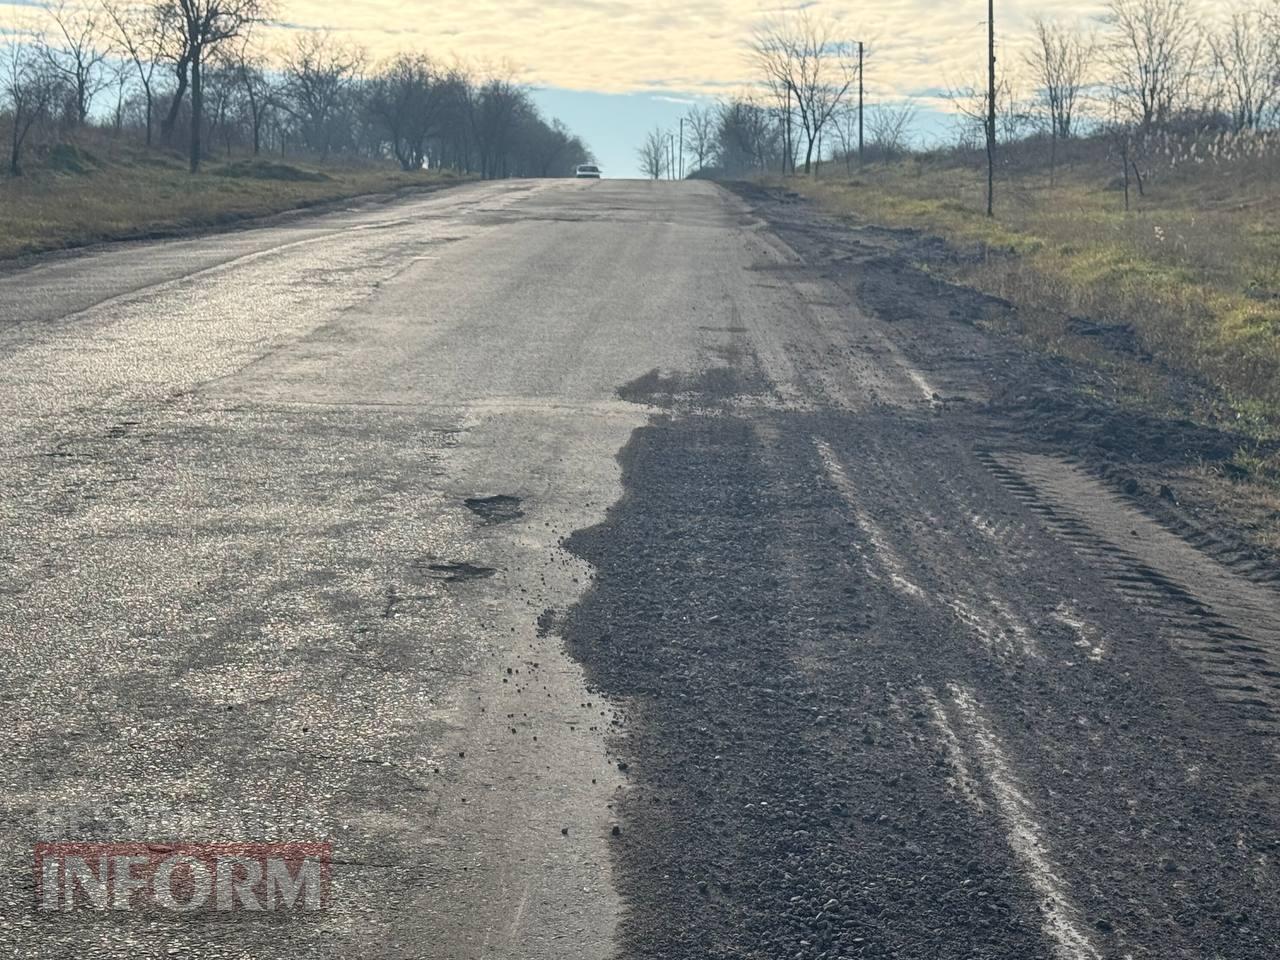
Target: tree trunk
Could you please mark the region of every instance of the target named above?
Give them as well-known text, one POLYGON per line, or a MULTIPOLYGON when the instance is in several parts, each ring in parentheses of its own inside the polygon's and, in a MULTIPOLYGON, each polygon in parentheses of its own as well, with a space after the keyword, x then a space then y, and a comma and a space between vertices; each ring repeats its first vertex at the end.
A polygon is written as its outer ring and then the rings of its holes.
POLYGON ((246 79, 245 88, 249 104, 251 115, 253 142, 253 155, 256 159, 259 155, 261 138, 260 134, 264 110, 260 109, 258 100, 254 92, 252 84, 247 81, 247 71, 241 74, 246 79))
POLYGON ((231 158, 233 145, 233 132, 229 123, 227 123, 227 102, 228 98, 224 93, 220 101, 218 111, 218 122, 223 132, 224 141, 226 156, 228 160, 231 158))
POLYGON ((1126 138, 1122 148, 1122 161, 1124 193, 1124 208, 1127 213, 1130 209, 1130 187, 1128 142, 1126 138))
POLYGON ((174 94, 167 114, 161 123, 161 135, 166 144, 171 143, 177 122, 178 115, 188 86, 190 60, 189 55, 179 61, 175 70, 178 80, 178 84, 174 94))
POLYGON ((153 136, 153 96, 149 84, 144 86, 146 117, 145 138, 145 144, 148 149, 152 146, 153 136))
POLYGON ((11 154, 9 166, 9 172, 11 176, 18 176, 22 174, 20 159, 22 140, 20 133, 20 111, 15 110, 12 125, 12 139, 11 154))
POLYGON ((192 55, 190 68, 191 78, 191 126, 190 149, 190 171, 193 175, 198 172, 202 153, 202 114, 203 110, 202 71, 200 52, 196 50, 192 55))
POLYGON ((786 97, 786 105, 784 117, 784 141, 783 174, 787 174, 790 165, 790 172, 794 173, 794 151, 792 144, 791 90, 788 85, 786 97))
POLYGON ((1057 145, 1058 141, 1057 126, 1055 121, 1052 129, 1051 136, 1050 169, 1050 188, 1054 187, 1056 178, 1057 145))

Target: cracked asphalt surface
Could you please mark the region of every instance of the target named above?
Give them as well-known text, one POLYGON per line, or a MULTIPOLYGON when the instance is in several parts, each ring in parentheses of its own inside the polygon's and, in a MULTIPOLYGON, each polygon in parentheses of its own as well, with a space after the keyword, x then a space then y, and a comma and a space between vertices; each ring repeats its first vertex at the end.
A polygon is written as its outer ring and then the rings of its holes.
POLYGON ((1093 412, 1074 401, 1063 372, 983 332, 982 318, 1007 307, 920 273, 914 238, 833 223, 782 197, 700 183, 530 181, 486 184, 201 239, 116 246, 38 261, 0 275, 0 441, 2 445, 0 839, 0 949, 12 957, 839 958, 1274 958, 1280 938, 1276 858, 1280 853, 1280 601, 1273 568, 1141 493, 1168 458, 1212 456, 1214 437, 1093 412), (38 840, 333 841, 333 898, 320 916, 36 912, 31 850, 38 840))

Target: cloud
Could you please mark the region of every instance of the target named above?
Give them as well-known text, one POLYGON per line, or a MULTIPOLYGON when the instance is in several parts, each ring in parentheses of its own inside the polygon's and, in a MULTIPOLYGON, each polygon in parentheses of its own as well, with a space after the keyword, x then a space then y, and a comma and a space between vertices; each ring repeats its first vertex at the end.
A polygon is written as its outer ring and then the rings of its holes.
MULTIPOLYGON (((406 50, 420 50, 445 61, 455 57, 479 64, 513 64, 523 81, 540 86, 607 93, 669 91, 673 94, 716 94, 748 87, 754 80, 746 49, 746 40, 762 20, 807 6, 840 23, 843 36, 868 42, 867 80, 871 97, 902 97, 921 90, 938 91, 977 80, 985 70, 985 4, 978 0, 879 0, 873 5, 845 0, 708 0, 694 5, 684 0, 471 0, 464 4, 438 4, 415 0, 278 0, 278 16, 290 29, 274 28, 269 39, 281 46, 290 44, 299 29, 326 29, 364 46, 375 59, 406 50)), ((1001 61, 1007 68, 1019 70, 1035 14, 1087 20, 1105 11, 1105 0, 1001 0, 997 8, 1001 61)), ((0 0, 0 27, 20 3, 29 11, 32 0, 0 0)), ((1207 16, 1222 7, 1210 0, 1193 0, 1207 16)))
MULTIPOLYGON (((944 88, 982 74, 984 59, 986 5, 979 0, 879 0, 873 6, 851 0, 707 0, 695 5, 683 0, 551 0, 544 2, 481 0, 449 5, 393 0, 351 0, 337 5, 327 0, 281 0, 281 18, 345 33, 379 56, 394 53, 412 41, 438 57, 458 56, 487 63, 510 62, 525 66, 527 81, 560 88, 614 93, 635 92, 655 87, 707 92, 744 86, 753 79, 743 43, 762 20, 807 6, 840 22, 848 38, 869 41, 868 79, 880 95, 903 95, 911 89, 944 88), (411 37, 395 36, 397 30, 411 31, 411 37)), ((1018 65, 1035 14, 1084 19, 1095 18, 1105 10, 1105 0, 1002 0, 996 10, 1004 63, 1018 65)), ((1218 7, 1209 0, 1194 0, 1207 14, 1218 7)))
MULTIPOLYGON (((423 46, 435 56, 522 64, 528 82, 568 89, 620 93, 659 88, 709 92, 747 85, 753 78, 744 43, 762 19, 814 4, 713 0, 691 6, 686 0, 572 0, 553 0, 537 4, 474 0, 464 5, 432 5, 381 0, 355 0, 341 4, 311 0, 282 0, 280 15, 292 23, 331 29, 365 45, 374 56, 387 56, 410 44, 423 46)), ((943 4, 913 0, 883 0, 873 10, 846 0, 828 0, 817 7, 821 15, 836 18, 845 25, 849 36, 874 41, 871 62, 881 69, 875 81, 888 92, 941 84, 940 76, 981 70, 982 4, 943 4)), ((1033 9, 1031 4, 1005 0, 1003 7, 1033 9)), ((1022 15, 1010 11, 1010 23, 1022 15)), ((1086 11, 1097 4, 1081 3, 1086 11)))

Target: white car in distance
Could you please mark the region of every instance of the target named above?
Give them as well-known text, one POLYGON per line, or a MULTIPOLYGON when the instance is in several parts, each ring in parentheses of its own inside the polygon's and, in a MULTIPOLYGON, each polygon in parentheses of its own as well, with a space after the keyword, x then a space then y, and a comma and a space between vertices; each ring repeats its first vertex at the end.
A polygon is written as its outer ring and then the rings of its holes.
POLYGON ((579 178, 600 179, 602 175, 599 167, 594 164, 581 164, 576 167, 575 172, 575 177, 579 178))

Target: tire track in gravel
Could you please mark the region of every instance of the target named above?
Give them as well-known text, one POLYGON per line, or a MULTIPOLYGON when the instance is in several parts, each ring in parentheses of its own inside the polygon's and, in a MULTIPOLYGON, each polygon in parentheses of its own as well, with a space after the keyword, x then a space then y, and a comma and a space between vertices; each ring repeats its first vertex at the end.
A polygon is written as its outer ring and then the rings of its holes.
POLYGON ((1019 784, 1018 777, 998 737, 985 717, 973 691, 952 684, 949 688, 952 708, 964 731, 967 748, 959 746, 960 739, 933 691, 926 689, 923 693, 948 742, 975 759, 1007 827, 1009 845, 1023 865, 1024 871, 1040 898, 1045 933, 1061 960, 1101 960, 1101 954, 1092 936, 1080 919, 1080 913, 1050 853, 1038 812, 1019 784))
MULTIPOLYGON (((623 454, 625 495, 602 526, 573 535, 568 545, 599 570, 594 588, 570 616, 566 638, 594 684, 629 705, 628 731, 616 746, 633 784, 621 807, 627 828, 616 844, 628 956, 865 957, 1267 957, 1277 924, 1267 905, 1276 883, 1270 860, 1278 816, 1272 767, 1241 744, 1234 719, 1204 692, 1203 681, 1163 640, 1146 612, 1117 605, 1113 584, 1040 526, 955 437, 967 423, 890 409, 869 413, 769 410, 688 380, 683 395, 700 399, 636 432, 623 454), (991 643, 1001 612, 1026 635, 1027 643, 991 643), (921 688, 946 692, 948 736, 921 688), (974 623, 956 610, 957 597, 974 611, 974 623)), ((752 376, 721 373, 707 380, 741 392, 752 376)))
MULTIPOLYGON (((623 956, 851 958, 1269 958, 1280 937, 1275 859, 1280 850, 1280 804, 1275 762, 1240 735, 1246 727, 1167 638, 1163 608, 1143 603, 1068 535, 1071 525, 1049 526, 1029 498, 1014 496, 983 453, 1013 430, 997 408, 942 400, 924 404, 906 369, 919 351, 895 346, 895 329, 839 301, 798 258, 773 274, 809 303, 799 323, 772 334, 758 323, 725 368, 627 385, 624 397, 664 409, 622 451, 624 495, 601 526, 574 534, 568 546, 598 569, 595 585, 567 620, 566 640, 594 683, 629 706, 630 721, 616 746, 632 784, 621 806, 627 828, 614 844, 621 892, 627 904, 623 956), (868 350, 840 379, 843 354, 868 350), (862 383, 867 363, 884 367, 862 383), (785 374, 785 391, 765 376, 785 374)), ((953 368, 935 346, 926 381, 976 398, 974 371, 984 376, 982 335, 943 327, 938 340, 965 344, 953 368)), ((882 301, 915 276, 881 265, 876 290, 882 301)))
MULTIPOLYGON (((902 615, 900 594, 885 582, 867 579, 845 549, 849 529, 838 492, 825 482, 809 435, 815 423, 785 414, 740 418, 723 405, 719 411, 662 419, 636 433, 622 456, 626 494, 603 526, 574 534, 568 545, 598 569, 593 589, 569 617, 565 637, 595 683, 630 706, 627 731, 618 745, 633 783, 621 807, 626 826, 617 842, 621 890, 630 907, 622 927, 628 955, 653 957, 1050 956, 1036 917, 1037 907, 995 822, 952 800, 946 779, 935 772, 942 750, 920 741, 925 717, 897 720, 892 707, 897 691, 914 688, 918 671, 916 652, 869 628, 902 615)), ((726 399, 703 393, 704 407, 726 399)))
POLYGON ((958 614, 950 635, 957 646, 929 651, 940 689, 957 682, 978 692, 1025 795, 1042 815, 1044 846, 1062 862, 1061 878, 1084 905, 1091 925, 1110 949, 1135 956, 1265 956, 1265 935, 1240 918, 1263 914, 1276 883, 1269 852, 1278 822, 1276 802, 1261 784, 1275 784, 1275 764, 1255 751, 1232 708, 1207 693, 1204 675, 1167 643, 1167 624, 1160 606, 1126 607, 1110 567, 1100 565, 1039 522, 1040 514, 996 484, 972 449, 964 419, 941 420, 933 431, 906 428, 888 416, 882 429, 845 427, 835 444, 861 502, 859 508, 880 520, 881 536, 894 543, 899 573, 923 587, 929 604, 958 614), (993 596, 1035 643, 1013 651, 985 642, 990 633, 955 609, 957 599, 993 596), (972 517, 1004 517, 998 527, 972 517), (1228 855, 1216 836, 1231 835, 1228 855))
POLYGON ((1107 580, 1132 602, 1149 608, 1164 621, 1163 635, 1201 674, 1219 699, 1233 707, 1270 750, 1280 751, 1280 596, 1270 586, 1243 579, 1123 502, 1074 465, 1054 458, 1011 455, 1002 459, 988 454, 982 461, 1016 497, 1075 548, 1104 569, 1107 580))

